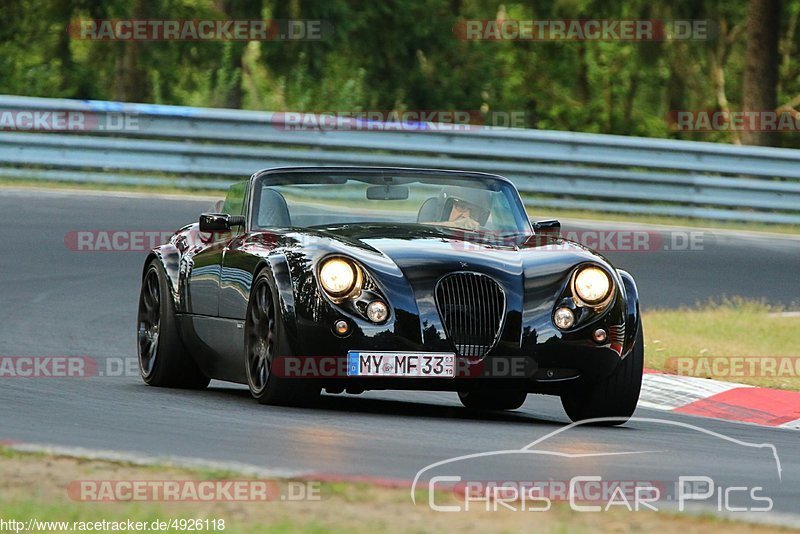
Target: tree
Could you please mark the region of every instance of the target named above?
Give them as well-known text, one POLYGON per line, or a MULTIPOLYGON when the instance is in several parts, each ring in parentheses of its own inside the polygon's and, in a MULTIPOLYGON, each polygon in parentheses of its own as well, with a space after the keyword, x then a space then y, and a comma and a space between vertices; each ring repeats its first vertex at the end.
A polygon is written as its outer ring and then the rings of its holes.
MULTIPOLYGON (((781 0, 749 0, 747 13, 746 30, 747 42, 742 94, 742 107, 746 112, 774 111, 777 106, 777 94, 779 57, 778 48, 781 14, 781 0)), ((774 132, 744 130, 741 137, 744 144, 759 145, 777 145, 777 138, 774 132)))

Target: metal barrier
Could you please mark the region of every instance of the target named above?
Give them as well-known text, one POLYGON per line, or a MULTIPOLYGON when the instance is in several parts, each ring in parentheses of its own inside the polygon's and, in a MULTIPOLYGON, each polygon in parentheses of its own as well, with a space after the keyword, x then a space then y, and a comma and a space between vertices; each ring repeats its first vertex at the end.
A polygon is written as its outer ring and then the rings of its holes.
POLYGON ((184 188, 221 189, 261 168, 291 165, 379 165, 465 169, 503 174, 514 181, 529 206, 793 224, 800 224, 800 150, 734 146, 721 144, 554 131, 491 128, 457 129, 421 122, 415 127, 358 122, 353 129, 298 128, 282 113, 7 96, 0 96, 0 178, 136 185, 167 185, 184 188), (28 112, 41 119, 47 112, 75 112, 81 125, 76 130, 43 132, 34 122, 29 132, 13 129, 28 112))

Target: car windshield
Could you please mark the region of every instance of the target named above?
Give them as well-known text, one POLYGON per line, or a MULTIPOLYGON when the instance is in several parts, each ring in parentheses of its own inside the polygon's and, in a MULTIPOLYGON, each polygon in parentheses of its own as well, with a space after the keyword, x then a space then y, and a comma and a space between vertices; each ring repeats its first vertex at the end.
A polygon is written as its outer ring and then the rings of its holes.
POLYGON ((257 179, 254 189, 251 225, 257 229, 285 227, 313 228, 349 224, 389 223, 394 224, 419 224, 473 231, 489 231, 501 234, 530 233, 530 227, 523 205, 515 188, 505 181, 489 176, 452 173, 410 173, 381 171, 373 173, 302 173, 268 174, 257 179))

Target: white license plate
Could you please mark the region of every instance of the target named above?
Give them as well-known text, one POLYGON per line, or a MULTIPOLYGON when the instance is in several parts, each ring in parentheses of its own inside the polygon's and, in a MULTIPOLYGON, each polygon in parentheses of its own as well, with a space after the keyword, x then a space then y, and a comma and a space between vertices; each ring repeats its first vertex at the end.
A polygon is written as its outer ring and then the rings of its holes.
POLYGON ((389 377, 450 378, 455 377, 455 355, 451 353, 386 352, 348 351, 347 376, 389 377))

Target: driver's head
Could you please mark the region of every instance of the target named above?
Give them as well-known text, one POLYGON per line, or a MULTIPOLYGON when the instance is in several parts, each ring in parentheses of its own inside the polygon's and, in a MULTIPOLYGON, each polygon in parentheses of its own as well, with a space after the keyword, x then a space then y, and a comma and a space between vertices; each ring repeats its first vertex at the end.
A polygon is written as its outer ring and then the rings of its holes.
POLYGON ((477 221, 481 218, 480 215, 482 212, 481 208, 467 201, 453 197, 448 218, 448 221, 455 221, 462 218, 467 217, 477 221))
POLYGON ((445 209, 442 215, 443 220, 450 221, 454 221, 466 217, 473 219, 483 226, 486 224, 490 211, 490 194, 488 191, 465 187, 455 186, 448 186, 443 189, 442 193, 445 209))

